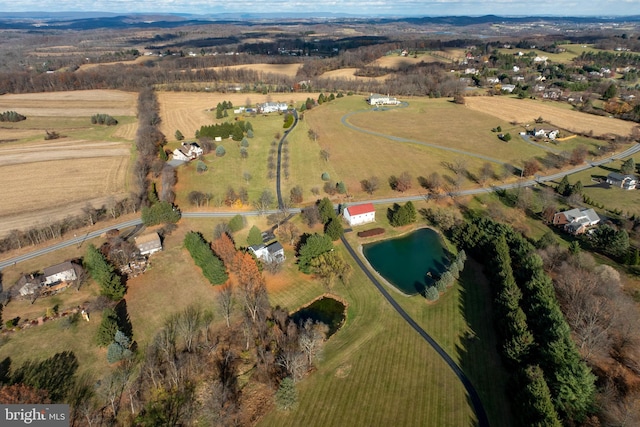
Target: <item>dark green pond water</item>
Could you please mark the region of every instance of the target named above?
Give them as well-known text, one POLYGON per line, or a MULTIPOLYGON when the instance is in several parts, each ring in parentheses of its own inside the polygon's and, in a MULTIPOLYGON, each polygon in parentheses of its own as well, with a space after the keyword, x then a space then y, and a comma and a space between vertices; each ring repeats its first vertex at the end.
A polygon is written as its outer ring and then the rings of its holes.
POLYGON ((291 315, 292 319, 298 324, 303 323, 308 319, 326 324, 330 328, 327 334, 327 338, 334 334, 342 325, 345 319, 345 308, 344 304, 334 298, 324 297, 314 302, 307 307, 296 312, 291 315))
POLYGON ((427 284, 433 283, 446 269, 449 264, 446 252, 442 245, 440 237, 435 231, 427 228, 422 228, 399 238, 386 240, 363 246, 363 253, 373 268, 388 281, 404 293, 411 295, 423 292, 427 284))

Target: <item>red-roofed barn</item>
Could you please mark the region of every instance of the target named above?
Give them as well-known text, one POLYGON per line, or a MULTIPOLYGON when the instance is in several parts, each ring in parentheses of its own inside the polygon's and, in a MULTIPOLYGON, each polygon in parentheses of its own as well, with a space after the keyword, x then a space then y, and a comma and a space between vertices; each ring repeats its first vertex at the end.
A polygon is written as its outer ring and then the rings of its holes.
POLYGON ((365 204, 350 206, 345 209, 343 214, 350 226, 353 226, 367 223, 375 221, 375 209, 372 203, 367 203, 365 204))

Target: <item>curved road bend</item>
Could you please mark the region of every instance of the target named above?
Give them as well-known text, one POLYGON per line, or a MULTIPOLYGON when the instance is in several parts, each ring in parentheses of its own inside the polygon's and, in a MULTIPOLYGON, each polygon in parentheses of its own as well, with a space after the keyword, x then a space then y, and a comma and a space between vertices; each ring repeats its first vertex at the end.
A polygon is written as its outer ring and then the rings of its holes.
POLYGON ((474 409, 478 422, 478 427, 489 427, 489 423, 487 415, 481 400, 477 392, 469 379, 458 365, 434 339, 410 317, 408 313, 395 301, 380 282, 374 276, 357 255, 343 235, 341 239, 346 248, 358 265, 379 291, 404 320, 431 346, 453 371, 465 388, 474 409))

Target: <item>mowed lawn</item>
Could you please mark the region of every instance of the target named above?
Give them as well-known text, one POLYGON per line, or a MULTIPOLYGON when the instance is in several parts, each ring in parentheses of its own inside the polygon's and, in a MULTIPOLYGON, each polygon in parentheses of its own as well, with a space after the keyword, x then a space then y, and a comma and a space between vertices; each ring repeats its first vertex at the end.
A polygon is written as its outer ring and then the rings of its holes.
MULTIPOLYGON (((620 210, 625 215, 640 215, 640 190, 624 190, 620 188, 612 187, 599 180, 606 180, 607 175, 612 172, 620 173, 620 168, 625 159, 610 162, 604 165, 567 176, 572 185, 579 181, 583 184, 583 194, 590 198, 595 203, 602 204, 606 210, 620 210)), ((633 157, 637 165, 640 163, 640 155, 637 154, 633 157)), ((558 185, 560 180, 549 183, 554 186, 558 185)), ((597 212, 606 215, 606 212, 600 212, 600 209, 596 208, 597 212)))
MULTIPOLYGON (((474 426, 477 421, 462 384, 436 353, 391 307, 353 262, 354 271, 347 284, 337 282, 330 291, 349 303, 346 325, 327 342, 318 370, 298 384, 299 405, 288 414, 274 410, 260 422, 259 426, 360 426, 383 425, 406 426, 474 426)), ((511 426, 509 410, 504 408, 506 376, 495 349, 496 342, 490 318, 490 297, 486 281, 478 278, 478 266, 462 276, 461 284, 451 289, 435 304, 428 304, 422 296, 406 297, 391 291, 393 296, 422 327, 434 337, 468 374, 479 392, 490 418, 491 425, 511 426)), ((277 302, 284 298, 290 300, 291 288, 270 294, 272 301, 277 302)), ((311 283, 299 283, 296 287, 301 292, 309 293, 311 283)), ((350 239, 357 247, 359 238, 350 235, 350 239)), ((339 251, 348 258, 345 249, 339 244, 339 251)))

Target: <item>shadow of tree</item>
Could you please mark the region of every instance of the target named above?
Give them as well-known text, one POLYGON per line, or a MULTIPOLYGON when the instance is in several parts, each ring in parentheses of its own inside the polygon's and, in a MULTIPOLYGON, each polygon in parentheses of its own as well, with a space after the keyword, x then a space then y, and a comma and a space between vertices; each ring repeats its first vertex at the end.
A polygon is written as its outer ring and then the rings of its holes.
POLYGON ((460 276, 459 307, 467 326, 466 330, 460 338, 460 343, 456 348, 461 367, 475 386, 483 403, 492 426, 514 426, 514 419, 508 404, 509 400, 507 387, 509 375, 502 363, 498 350, 498 341, 493 321, 492 296, 489 283, 482 270, 482 266, 469 257, 460 276))

